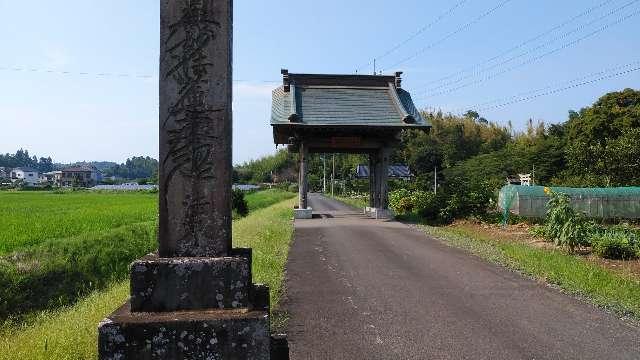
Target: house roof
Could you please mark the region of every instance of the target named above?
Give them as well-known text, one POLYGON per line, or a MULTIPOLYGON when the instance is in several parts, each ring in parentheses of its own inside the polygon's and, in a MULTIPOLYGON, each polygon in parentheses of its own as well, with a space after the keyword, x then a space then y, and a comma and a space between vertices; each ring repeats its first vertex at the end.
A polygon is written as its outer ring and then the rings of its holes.
MULTIPOLYGON (((401 164, 388 165, 388 176, 391 178, 408 178, 413 176, 408 166, 401 164)), ((369 165, 357 165, 356 174, 356 178, 368 178, 370 173, 369 172, 369 165)))
POLYGON ((71 168, 66 168, 61 171, 65 172, 90 172, 94 171, 90 168, 86 167, 69 167, 71 168))
POLYGON ((401 88, 400 72, 393 76, 369 75, 290 74, 283 69, 283 84, 273 91, 271 123, 273 127, 370 127, 404 129, 411 128, 429 129, 430 124, 423 118, 415 106, 409 93, 401 88))
POLYGON ((12 170, 15 171, 32 172, 40 172, 36 169, 27 167, 17 167, 12 170))

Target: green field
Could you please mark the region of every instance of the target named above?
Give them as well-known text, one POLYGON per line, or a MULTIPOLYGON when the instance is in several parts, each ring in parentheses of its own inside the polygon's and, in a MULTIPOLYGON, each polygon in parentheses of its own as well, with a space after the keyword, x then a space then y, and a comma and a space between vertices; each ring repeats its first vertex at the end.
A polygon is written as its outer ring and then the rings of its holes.
MULTIPOLYGON (((95 359, 97 347, 97 323, 126 300, 128 293, 128 282, 122 280, 112 283, 103 290, 93 292, 74 305, 36 313, 29 323, 22 325, 5 326, 4 330, 0 335, 0 359, 59 359, 63 360, 80 359, 95 359)), ((250 205, 253 200, 259 201, 266 207, 262 209, 255 209, 246 217, 233 222, 233 241, 235 247, 253 247, 253 270, 254 282, 269 284, 271 291, 272 309, 276 308, 281 295, 284 270, 291 238, 293 233, 292 220, 293 194, 277 195, 272 192, 257 192, 248 197, 250 205), (264 198, 278 199, 289 198, 271 206, 264 198)))
MULTIPOLYGON (((120 281, 127 276, 129 264, 135 259, 156 249, 157 207, 157 195, 144 193, 104 193, 72 192, 63 194, 40 192, 0 192, 0 245, 5 251, 0 253, 0 321, 20 322, 32 312, 69 305, 93 291, 102 289, 114 282, 120 281)), ((248 194, 246 198, 251 212, 294 196, 295 194, 276 190, 268 190, 248 194)))
POLYGON ((157 216, 157 194, 133 193, 106 193, 72 192, 59 193, 49 192, 0 192, 0 255, 16 250, 25 248, 51 240, 107 230, 135 223, 146 222, 155 220, 157 216))

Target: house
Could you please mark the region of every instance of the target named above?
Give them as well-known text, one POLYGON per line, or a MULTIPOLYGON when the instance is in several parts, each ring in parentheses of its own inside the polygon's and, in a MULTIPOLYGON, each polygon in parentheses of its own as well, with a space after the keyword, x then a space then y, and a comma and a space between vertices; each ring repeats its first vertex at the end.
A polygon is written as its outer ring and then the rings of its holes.
POLYGON ((97 170, 91 167, 87 166, 82 166, 78 167, 72 167, 61 170, 61 178, 59 183, 56 183, 56 185, 64 187, 91 187, 97 184, 98 180, 97 170))
POLYGON ((43 183, 48 183, 54 186, 58 186, 58 187, 62 186, 62 171, 53 171, 51 172, 47 172, 42 174, 41 178, 43 183))
POLYGON ((9 177, 9 172, 10 172, 8 168, 4 167, 0 167, 0 179, 10 178, 9 177))
MULTIPOLYGON (((401 179, 406 181, 410 180, 414 176, 411 172, 408 166, 403 164, 393 164, 388 166, 388 177, 395 179, 401 179)), ((356 178, 361 179, 368 179, 370 175, 369 166, 361 164, 356 167, 356 178)))
POLYGON ((34 186, 40 183, 38 170, 30 168, 24 167, 19 167, 13 169, 10 174, 10 178, 13 183, 19 181, 23 181, 25 185, 30 186, 34 186))

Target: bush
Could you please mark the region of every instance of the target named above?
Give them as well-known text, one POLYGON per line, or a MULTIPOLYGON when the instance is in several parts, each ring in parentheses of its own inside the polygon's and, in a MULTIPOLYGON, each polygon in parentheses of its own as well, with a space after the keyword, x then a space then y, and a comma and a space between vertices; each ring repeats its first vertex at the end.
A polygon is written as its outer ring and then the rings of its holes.
POLYGON ((600 234, 595 234, 591 236, 592 249, 594 253, 604 258, 611 259, 634 259, 640 256, 640 244, 635 234, 629 232, 612 229, 600 234))
POLYGON ((544 232, 547 238, 552 241, 558 246, 567 246, 572 253, 576 247, 589 245, 589 237, 595 225, 587 221, 585 217, 581 214, 576 212, 570 205, 570 198, 567 194, 557 193, 545 187, 545 192, 549 194, 551 198, 547 204, 547 211, 544 228, 544 232))
POLYGON ((545 227, 540 225, 535 225, 529 229, 529 234, 530 234, 535 237, 542 238, 544 238, 546 234, 545 231, 545 227))
POLYGON ((411 200, 411 193, 406 189, 402 188, 389 193, 389 207, 397 214, 401 215, 410 213, 414 210, 414 205, 411 200))
POLYGON ((438 192, 438 198, 436 203, 440 204, 439 216, 441 221, 445 222, 449 222, 457 218, 464 218, 470 216, 482 216, 486 214, 488 210, 496 204, 497 191, 495 191, 499 186, 495 183, 491 181, 468 179, 459 174, 451 173, 446 180, 443 190, 438 192))
POLYGON ((414 213, 423 218, 430 219, 435 219, 439 216, 440 206, 439 198, 434 194, 430 192, 417 190, 413 191, 409 191, 408 189, 399 189, 389 194, 389 206, 396 214, 405 215, 414 213))
POLYGON ((241 190, 237 189, 233 189, 232 194, 232 208, 235 213, 242 217, 246 216, 249 212, 248 204, 245 198, 245 193, 241 190))

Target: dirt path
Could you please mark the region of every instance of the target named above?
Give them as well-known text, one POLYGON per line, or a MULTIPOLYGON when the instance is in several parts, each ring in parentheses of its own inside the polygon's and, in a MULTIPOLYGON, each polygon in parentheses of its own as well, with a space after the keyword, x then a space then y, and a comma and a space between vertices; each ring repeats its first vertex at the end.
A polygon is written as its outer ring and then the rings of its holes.
POLYGON ((399 223, 366 219, 357 210, 312 193, 310 203, 317 217, 310 220, 296 220, 295 239, 290 254, 287 283, 288 293, 282 306, 291 313, 288 328, 292 359, 640 359, 640 330, 624 323, 615 317, 561 293, 440 243, 414 228, 399 223))

